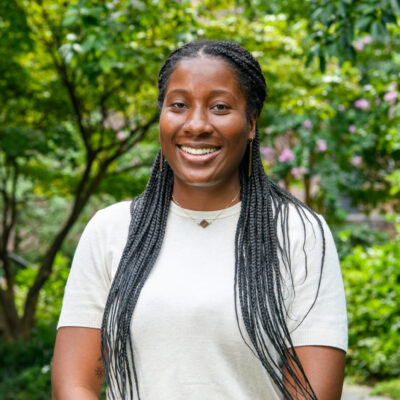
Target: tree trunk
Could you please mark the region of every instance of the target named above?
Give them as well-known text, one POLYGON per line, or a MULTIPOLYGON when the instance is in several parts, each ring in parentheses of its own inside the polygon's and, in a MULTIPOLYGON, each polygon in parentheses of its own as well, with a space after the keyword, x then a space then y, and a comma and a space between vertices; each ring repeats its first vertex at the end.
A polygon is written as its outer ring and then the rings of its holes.
POLYGON ((63 243, 66 237, 77 220, 92 195, 103 179, 106 173, 108 167, 115 158, 111 157, 102 163, 100 169, 96 175, 86 187, 84 193, 78 193, 73 207, 68 219, 57 235, 44 256, 43 261, 36 276, 34 283, 29 289, 25 302, 24 312, 23 314, 20 332, 25 339, 29 338, 35 323, 35 317, 40 291, 44 284, 51 274, 55 258, 63 243))
POLYGON ((8 341, 12 341, 20 335, 21 331, 21 321, 18 315, 16 307, 12 297, 7 291, 1 290, 0 295, 1 300, 0 303, 0 333, 4 335, 4 338, 8 341))

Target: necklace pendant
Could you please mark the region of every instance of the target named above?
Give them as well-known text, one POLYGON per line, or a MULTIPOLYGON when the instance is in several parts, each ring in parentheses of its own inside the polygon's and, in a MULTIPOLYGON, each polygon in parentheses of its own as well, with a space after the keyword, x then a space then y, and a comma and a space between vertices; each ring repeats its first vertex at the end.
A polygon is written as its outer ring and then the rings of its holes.
POLYGON ((208 222, 208 221, 204 219, 197 224, 203 228, 206 228, 209 224, 210 226, 210 222, 208 222))

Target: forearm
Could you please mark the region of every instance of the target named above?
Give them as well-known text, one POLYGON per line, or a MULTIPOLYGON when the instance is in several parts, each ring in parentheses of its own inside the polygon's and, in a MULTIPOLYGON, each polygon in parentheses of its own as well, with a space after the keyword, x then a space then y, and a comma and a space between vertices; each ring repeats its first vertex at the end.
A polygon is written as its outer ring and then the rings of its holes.
POLYGON ((95 391, 85 387, 63 386, 65 387, 54 389, 53 387, 52 396, 52 400, 99 400, 99 394, 95 391))

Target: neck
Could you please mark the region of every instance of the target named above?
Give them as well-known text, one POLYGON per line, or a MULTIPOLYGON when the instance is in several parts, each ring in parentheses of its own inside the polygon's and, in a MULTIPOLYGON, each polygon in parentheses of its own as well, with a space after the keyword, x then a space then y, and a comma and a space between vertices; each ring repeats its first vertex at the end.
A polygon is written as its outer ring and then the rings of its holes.
POLYGON ((178 180, 174 179, 173 196, 181 207, 192 210, 205 211, 211 211, 223 209, 228 206, 232 206, 240 201, 240 188, 239 177, 237 180, 229 182, 223 185, 207 186, 194 186, 184 185, 178 180))

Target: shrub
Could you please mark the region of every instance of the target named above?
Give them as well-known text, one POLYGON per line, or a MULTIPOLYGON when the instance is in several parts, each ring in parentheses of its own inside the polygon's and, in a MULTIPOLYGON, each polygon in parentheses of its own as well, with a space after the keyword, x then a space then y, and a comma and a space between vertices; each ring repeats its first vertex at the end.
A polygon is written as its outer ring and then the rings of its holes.
POLYGON ((392 379, 394 380, 384 381, 386 382, 381 382, 376 385, 371 393, 371 395, 384 395, 388 396, 392 399, 396 400, 400 400, 400 379, 392 379))
POLYGON ((25 342, 21 340, 14 343, 0 343, 0 400, 47 400, 51 398, 50 372, 50 367, 56 330, 55 323, 47 324, 39 323, 34 329, 32 337, 29 341, 25 342))
POLYGON ((337 226, 336 230, 334 226, 332 232, 334 237, 338 253, 341 260, 352 253, 354 248, 358 245, 365 249, 374 245, 382 245, 388 241, 388 232, 372 228, 367 224, 351 223, 337 226))
POLYGON ((357 246, 352 253, 345 258, 342 263, 342 269, 345 285, 348 309, 349 325, 349 346, 347 370, 348 374, 364 379, 382 379, 398 377, 400 373, 400 336, 398 332, 400 327, 400 236, 384 245, 376 245, 364 250, 361 246, 357 246))

